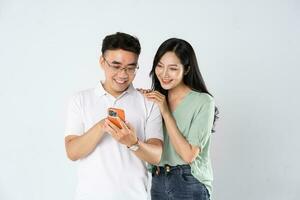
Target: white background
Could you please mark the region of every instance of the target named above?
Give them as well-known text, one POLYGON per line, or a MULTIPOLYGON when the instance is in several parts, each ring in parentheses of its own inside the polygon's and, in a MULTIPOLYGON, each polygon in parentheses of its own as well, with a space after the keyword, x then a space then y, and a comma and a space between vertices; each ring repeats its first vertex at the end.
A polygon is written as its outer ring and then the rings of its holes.
POLYGON ((134 83, 136 87, 150 87, 150 81, 148 77, 154 55, 159 45, 169 37, 178 37, 189 41, 195 49, 200 64, 200 68, 210 91, 214 95, 220 111, 220 119, 217 125, 217 132, 213 135, 212 158, 215 177, 213 198, 217 200, 270 200, 297 200, 300 195, 300 161, 297 155, 300 151, 299 117, 299 89, 300 3, 296 0, 271 0, 183 1, 177 0, 161 1, 131 0, 121 1, 111 0, 107 1, 95 0, 84 1, 66 0, 0 0, 0 127, 0 200, 71 200, 74 194, 76 181, 76 164, 66 158, 64 147, 64 114, 68 97, 76 91, 94 86, 104 76, 98 65, 98 59, 102 40, 105 35, 120 31, 132 34, 139 38, 142 46, 140 61, 141 68, 134 83))

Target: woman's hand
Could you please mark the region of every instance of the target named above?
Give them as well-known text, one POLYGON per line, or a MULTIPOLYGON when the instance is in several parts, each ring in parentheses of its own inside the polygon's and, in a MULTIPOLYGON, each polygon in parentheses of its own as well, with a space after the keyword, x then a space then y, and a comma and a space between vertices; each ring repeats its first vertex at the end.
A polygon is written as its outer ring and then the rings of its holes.
POLYGON ((164 117, 164 115, 170 113, 167 101, 165 95, 164 95, 157 91, 142 89, 138 89, 145 97, 151 101, 155 102, 159 107, 161 113, 164 117))
POLYGON ((144 94, 154 91, 150 89, 149 89, 137 88, 137 90, 143 94, 144 94))

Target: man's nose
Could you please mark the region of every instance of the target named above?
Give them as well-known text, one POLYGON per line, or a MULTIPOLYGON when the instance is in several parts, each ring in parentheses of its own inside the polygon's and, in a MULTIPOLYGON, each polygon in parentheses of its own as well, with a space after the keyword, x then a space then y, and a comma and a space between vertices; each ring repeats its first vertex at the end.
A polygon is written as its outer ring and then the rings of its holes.
POLYGON ((119 77, 126 78, 128 77, 127 69, 125 68, 121 69, 120 70, 118 73, 119 77))

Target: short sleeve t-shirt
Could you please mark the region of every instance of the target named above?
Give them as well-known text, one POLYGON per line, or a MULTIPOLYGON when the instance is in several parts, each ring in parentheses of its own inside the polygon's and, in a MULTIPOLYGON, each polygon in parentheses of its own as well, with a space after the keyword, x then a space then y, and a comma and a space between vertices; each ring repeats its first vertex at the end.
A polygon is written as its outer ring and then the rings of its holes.
MULTIPOLYGON (((211 133, 214 117, 214 112, 215 106, 214 101, 212 97, 205 93, 201 93, 194 91, 189 92, 180 103, 172 114, 175 119, 178 128, 182 134, 191 145, 200 147, 201 151, 193 162, 190 164, 191 168, 192 175, 205 185, 211 195, 213 175, 212 171, 211 162, 209 150, 210 149, 211 133)), ((159 164, 160 166, 164 166, 166 164, 173 166, 186 164, 176 152, 172 145, 164 125, 164 144, 162 158, 159 164)))
MULTIPOLYGON (((136 200, 147 199, 148 195, 148 175, 145 162, 141 160, 130 150, 126 146, 119 143, 109 134, 105 133, 92 153, 76 162, 77 166, 78 181, 75 198, 77 200, 96 200, 101 199, 112 200, 127 199, 136 200)), ((125 120, 129 122, 135 129, 139 140, 146 141, 151 138, 155 138, 163 140, 162 121, 160 112, 157 105, 149 101, 131 85, 123 94, 116 98, 105 91, 100 82, 95 88, 88 89, 77 93, 70 99, 66 122, 65 135, 81 135, 87 131, 98 122, 107 117, 107 109, 110 107, 122 108, 125 112, 125 120)))

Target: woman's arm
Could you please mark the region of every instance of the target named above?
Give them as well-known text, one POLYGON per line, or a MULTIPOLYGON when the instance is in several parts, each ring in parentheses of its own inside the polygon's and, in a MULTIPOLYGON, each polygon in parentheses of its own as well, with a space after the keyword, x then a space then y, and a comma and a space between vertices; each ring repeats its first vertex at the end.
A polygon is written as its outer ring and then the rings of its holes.
POLYGON ((175 150, 186 163, 191 163, 197 156, 200 152, 201 151, 199 147, 191 145, 183 136, 179 129, 178 128, 175 120, 171 113, 167 103, 166 100, 165 96, 157 91, 153 91, 151 92, 145 92, 143 93, 148 99, 153 101, 158 104, 159 107, 166 126, 167 132, 169 135, 171 143, 173 146, 175 150))

